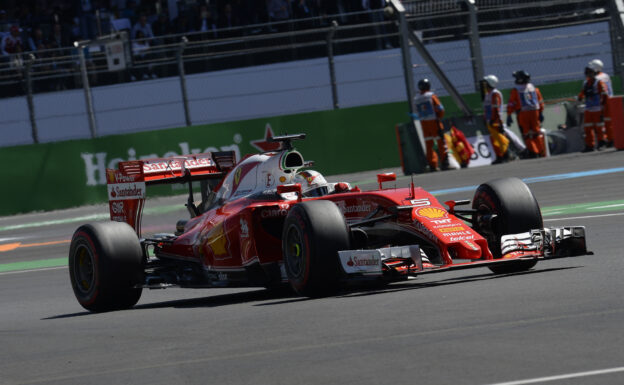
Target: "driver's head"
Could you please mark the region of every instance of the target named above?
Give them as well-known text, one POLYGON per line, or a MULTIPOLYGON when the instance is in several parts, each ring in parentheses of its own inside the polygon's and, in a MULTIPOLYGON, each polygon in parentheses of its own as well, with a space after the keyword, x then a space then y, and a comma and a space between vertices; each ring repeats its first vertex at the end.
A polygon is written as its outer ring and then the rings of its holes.
POLYGON ((298 173, 295 178, 295 183, 300 183, 302 187, 302 192, 303 196, 308 197, 317 197, 326 195, 330 192, 328 184, 325 178, 319 172, 312 170, 306 170, 298 173))

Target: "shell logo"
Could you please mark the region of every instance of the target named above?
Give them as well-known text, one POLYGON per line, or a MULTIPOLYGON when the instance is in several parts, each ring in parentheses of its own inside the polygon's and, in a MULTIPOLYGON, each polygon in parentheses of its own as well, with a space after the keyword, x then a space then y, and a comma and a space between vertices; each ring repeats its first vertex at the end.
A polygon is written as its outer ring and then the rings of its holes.
POLYGON ((447 216, 447 211, 444 210, 439 208, 431 207, 425 207, 417 210, 416 211, 417 215, 421 216, 422 217, 430 219, 434 219, 443 218, 447 216))

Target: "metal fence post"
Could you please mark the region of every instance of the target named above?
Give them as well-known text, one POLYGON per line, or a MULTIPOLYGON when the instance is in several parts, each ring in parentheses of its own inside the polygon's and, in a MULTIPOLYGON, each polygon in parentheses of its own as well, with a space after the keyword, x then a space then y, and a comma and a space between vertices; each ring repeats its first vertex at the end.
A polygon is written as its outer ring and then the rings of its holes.
POLYGON ((179 45, 177 52, 177 61, 180 79, 180 83, 184 110, 186 126, 191 126, 192 124, 190 116, 185 75, 183 56, 183 52, 189 40, 185 37, 182 37, 181 42, 179 45))
POLYGON ((88 78, 88 74, 86 65, 86 61, 84 49, 88 46, 79 42, 75 42, 74 45, 78 50, 80 65, 81 74, 83 86, 85 94, 86 105, 89 124, 92 139, 97 137, 97 127, 96 123, 92 97, 91 91, 88 78))
POLYGON ((393 9, 397 14, 396 16, 398 20, 399 34, 402 58, 403 68, 408 99, 409 110, 411 114, 415 114, 413 103, 414 98, 416 94, 414 89, 413 66, 411 59, 411 54, 409 48, 410 39, 409 38, 409 31, 405 14, 405 9, 399 1, 395 0, 390 0, 388 3, 392 5, 393 9))
POLYGON ((398 22, 399 37, 405 84, 406 88, 408 107, 410 113, 412 125, 417 135, 416 136, 421 148, 425 148, 425 144, 424 135, 420 121, 413 118, 416 112, 414 104, 414 100, 416 93, 414 85, 413 66, 411 58, 410 45, 410 32, 407 20, 405 15, 406 11, 402 3, 398 0, 387 0, 388 5, 383 11, 390 15, 395 14, 398 22))
POLYGON ((398 20, 399 26, 403 64, 410 105, 410 112, 414 113, 412 104, 415 93, 411 59, 409 48, 410 41, 418 52, 458 106, 467 117, 474 114, 462 96, 451 82, 424 45, 421 40, 409 26, 405 14, 406 12, 404 7, 399 0, 387 0, 394 11, 398 20))
POLYGON ((32 54, 29 54, 26 61, 25 71, 26 89, 26 94, 32 133, 33 143, 39 143, 37 123, 36 122, 35 114, 33 97, 32 78, 32 66, 36 57, 32 54))
POLYGON ((332 91, 333 107, 335 109, 339 109, 336 76, 335 71, 335 67, 333 47, 333 38, 335 33, 338 26, 337 22, 333 19, 331 27, 327 35, 327 46, 329 66, 331 87, 332 91))
POLYGON ((470 48, 475 86, 475 91, 480 92, 480 87, 479 83, 484 76, 484 69, 483 58, 481 49, 477 16, 477 9, 475 4, 475 0, 465 0, 469 13, 469 43, 470 48))
POLYGON ((610 13, 611 17, 609 23, 610 38, 611 42, 613 66, 614 75, 619 76, 620 78, 620 84, 624 89, 624 42, 622 35, 624 32, 624 5, 621 1, 611 0, 609 3, 610 13))

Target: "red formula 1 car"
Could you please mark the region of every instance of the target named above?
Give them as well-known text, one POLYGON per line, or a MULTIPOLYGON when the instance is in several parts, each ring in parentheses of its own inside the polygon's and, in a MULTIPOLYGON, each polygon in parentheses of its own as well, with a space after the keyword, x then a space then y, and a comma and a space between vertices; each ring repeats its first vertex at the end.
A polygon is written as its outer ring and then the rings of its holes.
POLYGON ((509 273, 530 269, 541 259, 586 254, 585 227, 544 228, 538 203, 527 186, 517 178, 498 179, 479 185, 472 201, 472 208, 460 209, 467 201, 448 201, 443 205, 422 188, 383 188, 383 183, 397 179, 393 174, 379 174, 379 190, 363 191, 346 183, 327 183, 320 173, 307 169, 301 154, 292 148, 292 141, 306 135, 292 135, 271 138, 281 144, 281 150, 247 156, 236 164, 233 153, 225 152, 189 155, 180 157, 121 162, 116 170, 107 170, 111 221, 86 224, 78 228, 73 236, 69 254, 70 279, 79 304, 92 312, 133 307, 139 299, 143 288, 263 286, 269 288, 289 283, 297 293, 307 296, 328 296, 350 280, 399 281, 420 274, 486 266, 495 273, 509 273), (189 183, 189 197, 186 203, 191 219, 178 222, 175 234, 161 234, 141 239, 140 226, 146 186, 163 183, 189 183), (201 204, 194 204, 192 184, 196 180, 202 185, 201 204))

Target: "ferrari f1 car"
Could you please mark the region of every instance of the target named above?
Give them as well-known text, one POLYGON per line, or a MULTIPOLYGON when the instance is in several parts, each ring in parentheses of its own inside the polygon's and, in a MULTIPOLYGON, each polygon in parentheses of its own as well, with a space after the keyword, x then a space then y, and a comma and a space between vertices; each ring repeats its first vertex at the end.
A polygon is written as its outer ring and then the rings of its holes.
POLYGON ((233 152, 216 152, 175 157, 120 162, 117 169, 107 169, 110 221, 82 225, 74 232, 69 253, 70 278, 76 298, 83 307, 94 312, 133 307, 137 303, 144 288, 261 286, 273 288, 288 284, 299 294, 305 296, 329 296, 343 285, 353 280, 398 281, 419 275, 458 269, 486 267, 496 274, 518 272, 530 269, 541 259, 587 254, 584 227, 544 228, 539 206, 531 191, 521 180, 514 178, 497 179, 480 185, 473 196, 471 208, 464 208, 470 201, 448 201, 443 205, 431 194, 413 184, 406 188, 387 187, 387 182, 397 180, 394 174, 378 174, 379 189, 363 191, 346 183, 327 183, 321 174, 310 169, 300 153, 293 148, 292 141, 306 137, 301 134, 273 137, 272 141, 280 143, 281 150, 249 155, 236 164, 233 152), (189 183, 189 195, 186 205, 191 218, 177 223, 176 232, 141 238, 141 217, 147 186, 164 183, 189 183), (201 202, 195 204, 192 183, 201 184, 201 202))

